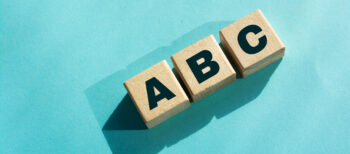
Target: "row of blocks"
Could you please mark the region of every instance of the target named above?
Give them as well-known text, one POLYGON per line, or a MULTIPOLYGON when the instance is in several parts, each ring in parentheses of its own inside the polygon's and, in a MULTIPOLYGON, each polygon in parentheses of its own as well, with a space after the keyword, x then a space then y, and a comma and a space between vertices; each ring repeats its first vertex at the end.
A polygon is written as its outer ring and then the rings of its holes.
POLYGON ((141 73, 126 81, 124 84, 128 92, 147 127, 151 128, 157 125, 189 107, 191 102, 195 102, 225 86, 235 80, 237 75, 229 60, 234 62, 238 72, 242 77, 246 77, 264 67, 283 57, 285 52, 285 47, 276 34, 260 10, 256 10, 250 14, 226 27, 220 31, 220 39, 224 48, 228 51, 227 58, 212 34, 175 54, 171 57, 175 70, 180 75, 178 80, 165 60, 149 68, 141 73), (184 87, 181 86, 179 80, 184 83, 184 87))

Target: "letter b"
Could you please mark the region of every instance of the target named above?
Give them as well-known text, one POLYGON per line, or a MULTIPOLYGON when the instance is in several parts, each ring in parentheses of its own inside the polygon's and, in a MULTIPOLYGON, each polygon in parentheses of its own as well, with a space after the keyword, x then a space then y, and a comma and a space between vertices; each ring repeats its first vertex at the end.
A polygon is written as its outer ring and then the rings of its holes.
POLYGON ((207 50, 204 50, 200 52, 186 60, 191 70, 199 83, 201 83, 218 73, 220 68, 217 62, 213 61, 212 60, 212 56, 211 52, 207 50), (202 70, 207 67, 211 68, 210 69, 208 72, 204 73, 203 72, 202 70), (203 58, 204 60, 204 62, 200 64, 199 64, 196 62, 200 59, 203 58))

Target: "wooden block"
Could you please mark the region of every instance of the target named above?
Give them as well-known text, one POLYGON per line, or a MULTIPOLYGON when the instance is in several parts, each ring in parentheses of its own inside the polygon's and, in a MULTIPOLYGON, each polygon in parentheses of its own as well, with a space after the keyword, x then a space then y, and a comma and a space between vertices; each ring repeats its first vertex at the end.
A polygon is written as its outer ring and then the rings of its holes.
POLYGON ((135 105, 137 109, 141 115, 147 127, 151 128, 166 120, 189 107, 190 105, 189 100, 187 96, 169 66, 165 60, 164 60, 159 63, 149 68, 141 73, 126 81, 124 84, 135 105))
POLYGON ((285 47, 273 29, 264 16, 260 10, 257 10, 228 26, 224 28, 220 31, 220 38, 223 45, 227 50, 229 54, 235 63, 238 69, 238 72, 244 77, 249 75, 276 61, 284 56, 285 51, 285 47))
POLYGON ((197 101, 206 96, 214 92, 232 82, 236 79, 236 74, 228 60, 219 46, 213 35, 211 35, 176 53, 171 58, 175 68, 187 89, 190 95, 191 101, 197 101))

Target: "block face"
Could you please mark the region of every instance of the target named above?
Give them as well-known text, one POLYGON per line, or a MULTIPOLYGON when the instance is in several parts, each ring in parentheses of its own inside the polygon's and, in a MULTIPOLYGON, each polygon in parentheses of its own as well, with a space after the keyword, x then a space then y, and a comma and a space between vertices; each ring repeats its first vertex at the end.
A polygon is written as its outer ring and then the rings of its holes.
POLYGON ((140 113, 147 127, 151 128, 171 117, 182 111, 190 106, 189 100, 187 96, 173 73, 165 60, 149 68, 141 73, 126 81, 124 84, 137 109, 140 113), (170 91, 170 95, 165 95, 167 96, 154 103, 149 103, 149 97, 154 98, 158 98, 159 96, 163 96, 163 94, 169 94, 170 91), (150 93, 153 96, 149 96, 150 93))
POLYGON ((228 26, 224 28, 220 32, 220 38, 224 47, 227 49, 230 55, 233 59, 239 70, 238 71, 245 77, 253 73, 277 60, 284 56, 285 47, 273 29, 264 16, 260 10, 257 10, 228 26), (251 48, 255 50, 246 50, 251 48))
POLYGON ((236 74, 228 60, 219 46, 213 35, 210 35, 173 55, 171 58, 174 65, 175 69, 178 73, 190 95, 191 101, 197 101, 206 96, 214 92, 232 82, 236 79, 236 74))

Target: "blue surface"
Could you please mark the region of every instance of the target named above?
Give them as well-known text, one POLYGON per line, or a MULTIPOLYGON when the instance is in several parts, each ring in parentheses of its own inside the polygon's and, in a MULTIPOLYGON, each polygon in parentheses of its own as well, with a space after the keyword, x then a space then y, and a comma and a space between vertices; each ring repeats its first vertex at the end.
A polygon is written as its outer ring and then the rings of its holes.
POLYGON ((57 0, 53 1, 11 0, 0 0, 0 153, 111 153, 111 151, 119 153, 243 153, 350 153, 350 75, 349 70, 350 58, 350 1, 281 1, 277 2, 255 1, 203 1, 191 2, 184 0, 178 0, 173 2, 153 1, 136 2, 132 1, 101 1, 57 0), (190 108, 151 130, 145 130, 122 84, 126 80, 165 58, 170 63, 170 56, 191 44, 210 34, 214 34, 217 40, 219 30, 257 9, 261 9, 283 42, 286 46, 286 54, 283 59, 245 79, 240 79, 217 92, 190 106, 190 108))

